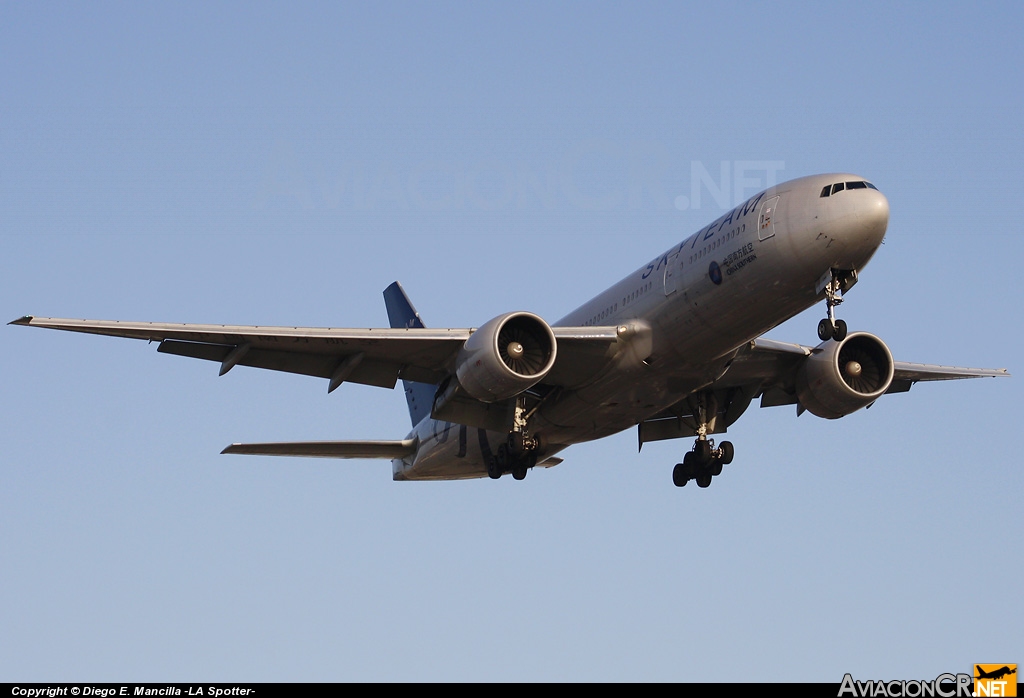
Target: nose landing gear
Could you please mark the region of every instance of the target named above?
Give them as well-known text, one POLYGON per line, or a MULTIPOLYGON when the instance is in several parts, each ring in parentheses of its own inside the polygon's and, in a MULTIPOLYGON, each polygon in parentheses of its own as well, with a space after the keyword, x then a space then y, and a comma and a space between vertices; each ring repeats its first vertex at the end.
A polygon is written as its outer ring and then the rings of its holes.
POLYGON ((829 273, 830 277, 823 287, 827 308, 827 317, 821 320, 818 325, 818 336, 821 341, 832 339, 839 342, 846 338, 848 330, 846 322, 835 318, 835 307, 843 302, 842 294, 849 290, 857 279, 856 271, 844 271, 831 269, 829 273))

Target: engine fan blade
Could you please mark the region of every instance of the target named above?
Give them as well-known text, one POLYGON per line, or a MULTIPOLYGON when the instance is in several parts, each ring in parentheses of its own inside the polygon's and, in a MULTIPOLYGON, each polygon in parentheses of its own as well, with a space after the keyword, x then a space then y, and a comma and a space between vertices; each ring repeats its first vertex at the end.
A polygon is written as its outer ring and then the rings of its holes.
POLYGON ((869 394, 875 392, 881 387, 882 379, 882 372, 876 357, 852 344, 842 347, 838 360, 839 365, 844 381, 854 390, 863 394, 869 394))

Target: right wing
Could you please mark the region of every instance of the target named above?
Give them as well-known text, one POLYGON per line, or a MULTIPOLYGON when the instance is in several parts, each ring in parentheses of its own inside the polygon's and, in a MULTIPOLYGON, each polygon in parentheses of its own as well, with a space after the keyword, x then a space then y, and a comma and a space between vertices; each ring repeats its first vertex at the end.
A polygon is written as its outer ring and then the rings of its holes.
MULTIPOLYGON (((329 392, 345 381, 393 389, 398 379, 436 385, 453 372, 456 354, 475 329, 387 328, 357 329, 216 325, 84 320, 24 316, 9 324, 37 327, 159 342, 158 352, 219 362, 221 376, 237 364, 329 379, 329 392)), ((617 327, 553 327, 558 349, 556 363, 543 383, 553 386, 574 386, 588 381, 605 369, 616 353, 620 339, 617 327)))
POLYGON ((398 378, 427 383, 437 383, 447 375, 445 367, 472 332, 465 329, 348 329, 216 325, 80 320, 25 316, 10 324, 22 325, 160 342, 158 352, 221 362, 221 376, 236 365, 249 366, 332 379, 331 390, 346 381, 382 387, 393 388, 398 378))

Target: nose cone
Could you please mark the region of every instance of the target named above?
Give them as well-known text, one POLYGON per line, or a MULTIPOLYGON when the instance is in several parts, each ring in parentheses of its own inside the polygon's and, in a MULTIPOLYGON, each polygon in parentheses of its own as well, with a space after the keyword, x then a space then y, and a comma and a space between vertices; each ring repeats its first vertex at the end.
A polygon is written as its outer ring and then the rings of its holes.
POLYGON ((861 193, 858 203, 858 215, 860 219, 861 235, 864 243, 876 247, 881 244, 887 229, 890 211, 888 201, 884 194, 876 190, 869 190, 861 193))
POLYGON ((887 198, 879 191, 872 189, 863 189, 846 192, 840 205, 834 211, 828 226, 830 234, 840 243, 841 253, 834 262, 833 267, 846 269, 861 269, 871 258, 885 236, 889 219, 889 204, 887 198))

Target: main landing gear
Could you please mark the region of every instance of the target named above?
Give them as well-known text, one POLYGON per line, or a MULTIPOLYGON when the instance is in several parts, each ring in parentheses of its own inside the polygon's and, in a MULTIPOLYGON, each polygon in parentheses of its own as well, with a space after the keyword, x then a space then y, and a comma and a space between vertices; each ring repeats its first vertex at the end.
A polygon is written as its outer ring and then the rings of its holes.
POLYGON ((728 441, 723 441, 719 447, 715 448, 713 440, 709 440, 702 434, 695 443, 693 449, 685 454, 683 462, 675 465, 672 475, 675 486, 683 487, 691 480, 696 480, 698 487, 705 488, 710 485, 713 477, 722 474, 723 466, 732 463, 734 455, 733 445, 728 441))
POLYGON ((510 434, 509 442, 500 445, 487 467, 488 476, 492 479, 499 479, 505 472, 510 472, 515 480, 522 480, 526 477, 528 470, 536 465, 537 457, 536 449, 516 451, 513 438, 510 434))
POLYGON ((708 432, 715 433, 718 425, 718 399, 713 391, 702 391, 688 397, 687 402, 693 416, 697 438, 692 449, 684 455, 683 462, 675 465, 672 475, 675 486, 683 487, 691 480, 695 480, 700 488, 709 487, 714 476, 722 474, 723 466, 730 464, 734 457, 734 448, 730 441, 724 441, 716 448, 713 440, 708 439, 708 432))
POLYGON ((525 397, 521 396, 517 398, 513 421, 513 427, 505 443, 500 444, 496 452, 491 458, 487 465, 488 476, 492 479, 499 479, 505 472, 510 472, 515 480, 524 480, 528 470, 536 465, 540 444, 540 438, 530 435, 527 427, 530 414, 526 411, 525 397))
MULTIPOLYGON (((847 275, 834 269, 831 272, 831 278, 824 287, 828 316, 820 321, 818 325, 818 336, 821 341, 832 339, 838 342, 842 341, 847 335, 847 325, 845 321, 836 319, 834 308, 842 303, 842 293, 852 285, 847 275)), ((855 283, 856 275, 851 276, 855 283)))

